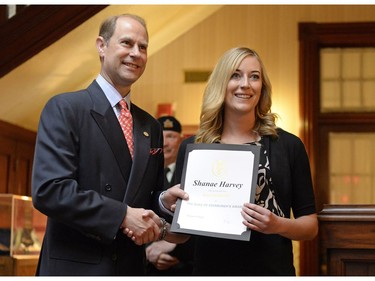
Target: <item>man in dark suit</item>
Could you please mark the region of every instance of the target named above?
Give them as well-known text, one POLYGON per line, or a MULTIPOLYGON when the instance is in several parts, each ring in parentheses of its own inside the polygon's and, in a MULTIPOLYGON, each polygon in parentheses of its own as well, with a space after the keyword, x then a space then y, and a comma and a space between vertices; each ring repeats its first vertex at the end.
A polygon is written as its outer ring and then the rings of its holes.
POLYGON ((180 236, 166 233, 167 225, 161 217, 167 211, 173 210, 176 198, 187 196, 180 188, 171 188, 160 197, 163 186, 163 138, 161 126, 153 117, 131 102, 130 96, 131 86, 144 72, 147 60, 148 35, 146 25, 143 19, 135 15, 127 14, 108 18, 102 25, 96 42, 101 64, 100 74, 87 89, 58 95, 49 100, 42 112, 38 130, 33 168, 32 189, 33 204, 40 211, 48 216, 48 220, 36 275, 145 275, 145 253, 143 244, 161 239, 178 240, 180 236), (121 111, 119 103, 123 99, 130 109, 133 122, 130 141, 126 140, 118 119, 121 111), (133 148, 127 146, 128 141, 134 143, 133 148))
POLYGON ((157 119, 162 126, 163 132, 163 138, 164 144, 163 148, 164 158, 164 189, 168 189, 174 185, 174 174, 178 150, 180 144, 182 140, 182 128, 180 122, 173 116, 162 116, 157 119))

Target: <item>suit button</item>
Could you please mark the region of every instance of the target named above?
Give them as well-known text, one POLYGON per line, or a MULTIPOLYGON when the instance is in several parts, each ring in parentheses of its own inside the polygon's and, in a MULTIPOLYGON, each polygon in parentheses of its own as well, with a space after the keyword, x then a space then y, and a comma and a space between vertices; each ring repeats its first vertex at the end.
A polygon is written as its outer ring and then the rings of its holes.
POLYGON ((110 184, 106 184, 105 187, 106 192, 107 191, 111 191, 112 189, 112 188, 110 184))
POLYGON ((112 260, 112 261, 116 261, 117 259, 117 254, 113 253, 115 254, 112 254, 112 258, 111 256, 112 260))

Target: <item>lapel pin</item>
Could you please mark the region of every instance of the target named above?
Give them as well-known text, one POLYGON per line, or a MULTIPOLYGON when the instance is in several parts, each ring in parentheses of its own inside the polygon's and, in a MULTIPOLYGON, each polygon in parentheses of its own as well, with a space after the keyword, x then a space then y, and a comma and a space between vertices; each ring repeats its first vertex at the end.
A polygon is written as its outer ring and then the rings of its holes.
POLYGON ((144 136, 149 137, 149 133, 145 131, 143 132, 144 136))

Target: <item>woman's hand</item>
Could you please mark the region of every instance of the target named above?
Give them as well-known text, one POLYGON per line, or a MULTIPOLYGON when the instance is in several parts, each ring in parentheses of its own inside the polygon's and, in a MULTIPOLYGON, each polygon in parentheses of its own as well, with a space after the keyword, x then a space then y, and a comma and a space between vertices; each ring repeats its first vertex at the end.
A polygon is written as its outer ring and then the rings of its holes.
POLYGON ((243 223, 248 229, 260 232, 266 234, 278 234, 292 240, 311 240, 315 238, 318 233, 318 222, 316 214, 305 215, 294 219, 279 217, 267 209, 255 204, 249 203, 244 203, 241 213, 244 219, 243 223))
POLYGON ((251 230, 257 231, 266 234, 273 234, 277 233, 278 225, 280 217, 277 216, 269 210, 258 205, 250 203, 244 203, 241 213, 244 219, 243 224, 251 230))

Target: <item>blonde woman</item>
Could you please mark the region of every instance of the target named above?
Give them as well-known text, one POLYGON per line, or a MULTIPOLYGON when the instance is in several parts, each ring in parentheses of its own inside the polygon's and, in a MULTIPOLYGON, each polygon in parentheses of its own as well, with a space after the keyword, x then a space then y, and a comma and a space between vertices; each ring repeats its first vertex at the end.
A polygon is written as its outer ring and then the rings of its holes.
POLYGON ((264 66, 258 54, 249 48, 233 48, 224 53, 213 70, 204 93, 201 111, 200 124, 197 135, 183 141, 180 147, 177 163, 177 177, 180 181, 182 168, 187 142, 256 145, 261 146, 261 154, 258 175, 255 203, 244 202, 242 212, 244 225, 252 231, 250 242, 200 236, 196 236, 196 243, 194 263, 194 275, 240 275, 245 276, 258 275, 277 276, 296 275, 293 261, 292 240, 311 240, 317 235, 318 229, 314 195, 309 162, 305 147, 300 139, 276 126, 277 115, 271 111, 271 85, 264 66))

